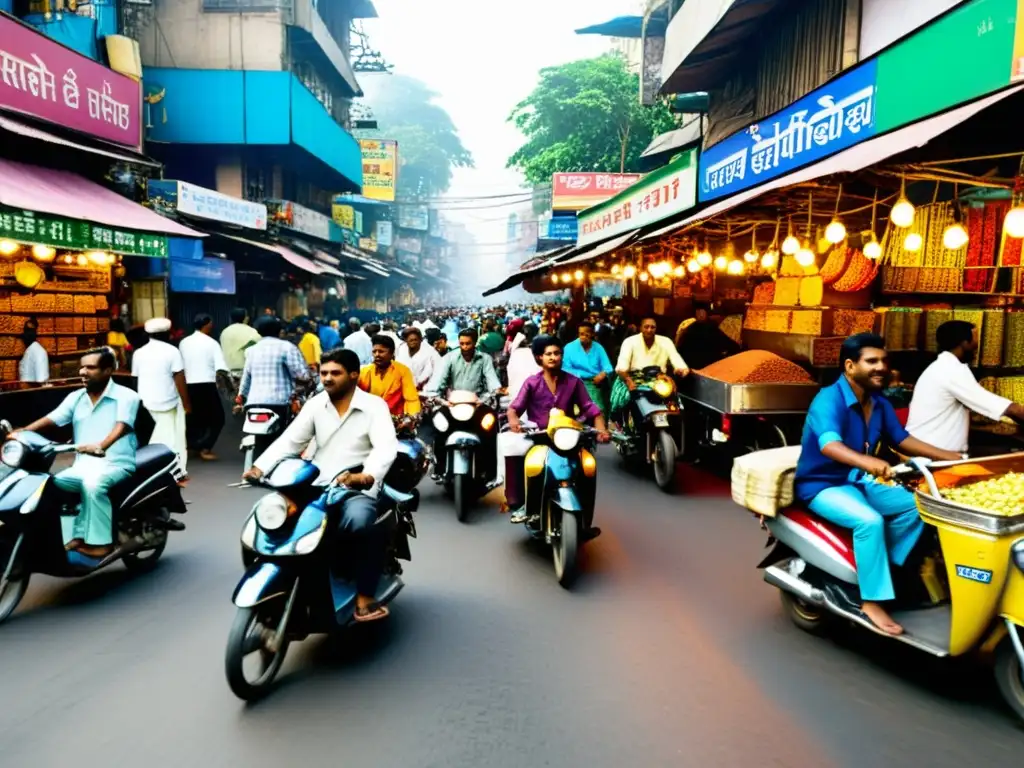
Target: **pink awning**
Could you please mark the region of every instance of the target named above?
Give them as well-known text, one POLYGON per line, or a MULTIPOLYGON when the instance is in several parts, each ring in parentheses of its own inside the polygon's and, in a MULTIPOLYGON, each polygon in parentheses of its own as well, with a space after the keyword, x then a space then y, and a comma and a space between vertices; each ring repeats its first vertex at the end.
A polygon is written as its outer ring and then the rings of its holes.
POLYGON ((38 212, 125 229, 164 234, 171 236, 197 238, 206 236, 202 233, 181 225, 119 195, 94 182, 68 171, 51 169, 0 158, 0 204, 11 208, 38 212))
POLYGON ((283 245, 277 244, 267 244, 268 247, 279 254, 292 265, 310 273, 314 275, 318 275, 323 273, 323 267, 312 260, 299 254, 283 245))

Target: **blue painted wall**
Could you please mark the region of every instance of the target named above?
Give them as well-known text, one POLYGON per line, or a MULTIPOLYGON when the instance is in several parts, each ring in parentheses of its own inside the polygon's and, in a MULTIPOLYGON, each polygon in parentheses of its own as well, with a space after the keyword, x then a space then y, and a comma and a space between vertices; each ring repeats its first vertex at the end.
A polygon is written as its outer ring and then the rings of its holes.
POLYGON ((167 91, 164 99, 152 107, 151 124, 146 138, 151 141, 178 144, 259 145, 291 145, 301 148, 356 185, 362 184, 362 162, 358 142, 335 122, 313 95, 290 72, 270 71, 242 71, 145 68, 144 77, 148 86, 159 85, 167 91))

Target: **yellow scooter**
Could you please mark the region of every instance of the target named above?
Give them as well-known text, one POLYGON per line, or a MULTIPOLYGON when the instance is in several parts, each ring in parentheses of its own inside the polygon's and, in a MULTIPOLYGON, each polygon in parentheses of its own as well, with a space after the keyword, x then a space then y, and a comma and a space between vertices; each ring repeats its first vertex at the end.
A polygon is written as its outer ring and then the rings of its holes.
POLYGON ((1011 472, 1024 472, 1024 455, 1014 454, 979 460, 928 464, 917 459, 893 469, 899 482, 915 492, 921 518, 937 530, 939 547, 924 559, 920 574, 930 600, 915 605, 898 603, 890 615, 906 630, 899 636, 886 635, 862 614, 851 532, 796 506, 763 519, 776 547, 761 564, 765 581, 781 590, 783 606, 795 624, 806 631, 819 633, 827 627, 830 615, 839 616, 883 636, 940 657, 965 655, 972 652, 992 661, 998 687, 1011 708, 1024 721, 1024 499, 998 502, 991 510, 952 500, 950 490, 1011 472))

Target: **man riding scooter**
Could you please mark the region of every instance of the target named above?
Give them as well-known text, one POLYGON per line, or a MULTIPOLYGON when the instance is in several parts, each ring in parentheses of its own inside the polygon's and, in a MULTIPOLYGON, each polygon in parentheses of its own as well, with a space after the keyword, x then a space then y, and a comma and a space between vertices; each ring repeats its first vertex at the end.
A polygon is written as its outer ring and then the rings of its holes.
POLYGON ((563 350, 561 342, 553 336, 540 336, 533 340, 532 349, 543 370, 527 379, 507 410, 510 431, 499 435, 499 453, 504 457, 505 475, 505 500, 511 514, 510 523, 526 523, 525 498, 524 457, 533 443, 520 434, 524 428, 519 415, 525 413, 529 421, 537 428, 543 429, 547 427, 552 409, 557 409, 572 417, 578 407, 580 419, 592 420, 599 433, 598 442, 607 442, 611 439, 601 410, 590 397, 582 380, 562 370, 563 350))
POLYGON ((246 480, 257 480, 283 459, 301 456, 315 437, 316 449, 310 460, 320 469, 320 481, 330 481, 364 492, 345 495, 339 524, 341 533, 351 542, 357 594, 354 617, 356 621, 371 621, 388 617, 388 608, 375 603, 374 595, 386 560, 389 532, 374 524, 377 517, 376 497, 384 478, 397 456, 398 444, 390 412, 385 401, 358 388, 360 365, 358 355, 350 350, 337 348, 324 353, 320 367, 320 375, 324 390, 308 400, 294 420, 277 440, 269 446, 242 477, 246 480), (360 471, 349 471, 360 465, 360 471))
POLYGON ((913 494, 901 487, 878 482, 891 477, 891 466, 877 455, 883 441, 907 455, 939 460, 959 460, 962 454, 937 448, 913 437, 899 422, 891 404, 881 396, 888 374, 888 361, 882 337, 867 332, 847 338, 839 353, 843 373, 835 384, 822 389, 811 404, 803 432, 801 452, 795 475, 796 497, 818 516, 853 531, 854 553, 862 601, 861 612, 883 632, 897 636, 904 631, 880 603, 894 599, 895 595, 888 560, 903 566, 924 529, 913 494))

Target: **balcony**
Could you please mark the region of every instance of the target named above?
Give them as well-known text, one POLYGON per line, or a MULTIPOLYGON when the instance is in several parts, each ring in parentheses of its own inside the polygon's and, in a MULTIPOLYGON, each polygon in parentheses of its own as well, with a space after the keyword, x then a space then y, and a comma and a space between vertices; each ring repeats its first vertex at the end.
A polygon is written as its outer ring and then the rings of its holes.
POLYGON ((342 42, 347 48, 347 39, 349 32, 349 19, 340 16, 339 11, 335 11, 334 35, 312 0, 295 0, 293 22, 288 31, 294 59, 299 58, 310 61, 323 70, 335 72, 340 79, 343 89, 349 97, 361 96, 362 92, 349 61, 348 53, 342 49, 342 42))
POLYGON ((147 142, 179 145, 262 146, 273 159, 301 173, 322 188, 335 192, 360 191, 362 182, 362 162, 358 142, 337 123, 308 89, 291 72, 153 68, 145 68, 144 77, 149 86, 163 88, 165 98, 155 106, 147 127, 147 142))

